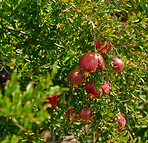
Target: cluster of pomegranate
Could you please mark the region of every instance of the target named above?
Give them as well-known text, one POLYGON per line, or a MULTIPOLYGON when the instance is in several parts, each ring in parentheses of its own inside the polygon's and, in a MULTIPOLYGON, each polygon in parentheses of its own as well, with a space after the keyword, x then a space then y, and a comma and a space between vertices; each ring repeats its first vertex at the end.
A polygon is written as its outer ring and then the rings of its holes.
POLYGON ((0 85, 3 89, 7 81, 11 79, 11 75, 7 73, 4 73, 0 74, 0 85))
MULTIPOLYGON (((95 80, 93 79, 90 81, 88 80, 89 74, 98 70, 103 74, 103 71, 105 67, 105 64, 104 59, 102 55, 107 54, 105 53, 111 51, 111 46, 108 42, 102 43, 100 39, 98 38, 96 38, 95 45, 96 43, 96 48, 98 52, 101 52, 101 54, 100 54, 96 52, 84 53, 81 58, 79 62, 79 68, 73 70, 69 73, 68 78, 69 82, 73 84, 73 88, 77 88, 77 86, 83 84, 85 81, 85 88, 89 98, 91 99, 94 98, 100 98, 102 94, 106 94, 105 95, 109 94, 110 90, 110 85, 109 81, 105 81, 100 87, 96 87, 95 84, 95 80)), ((91 117, 92 119, 93 114, 91 109, 87 107, 83 107, 79 112, 79 116, 75 114, 73 109, 71 108, 68 109, 66 114, 68 119, 70 122, 78 120, 78 117, 86 121, 84 122, 88 122, 91 117)), ((112 69, 116 72, 120 72, 122 71, 124 67, 124 63, 120 58, 116 57, 115 57, 111 59, 114 60, 113 67, 112 69)), ((120 113, 117 115, 118 119, 116 122, 118 123, 118 130, 121 130, 125 125, 126 121, 124 117, 120 113)))

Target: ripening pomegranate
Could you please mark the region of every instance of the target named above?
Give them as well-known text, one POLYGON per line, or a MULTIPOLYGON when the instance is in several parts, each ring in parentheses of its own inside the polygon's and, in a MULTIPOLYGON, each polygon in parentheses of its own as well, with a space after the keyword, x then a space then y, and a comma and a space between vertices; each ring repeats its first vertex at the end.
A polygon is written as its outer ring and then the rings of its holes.
POLYGON ((52 106, 52 108, 53 106, 56 111, 57 109, 57 107, 56 107, 59 101, 58 97, 56 96, 58 95, 49 95, 46 100, 47 101, 43 102, 43 105, 47 104, 51 104, 52 106))
POLYGON ((115 61, 113 65, 116 67, 114 68, 112 69, 116 71, 114 72, 121 72, 124 67, 124 60, 123 62, 120 58, 116 57, 115 58, 111 58, 115 61))
POLYGON ((99 54, 94 52, 90 52, 92 53, 87 53, 83 54, 79 62, 79 66, 83 69, 84 73, 84 75, 89 76, 87 75, 91 72, 95 72, 97 68, 101 67, 99 68, 102 70, 103 70, 105 66, 103 57, 99 54))
POLYGON ((69 108, 66 113, 66 115, 68 119, 70 122, 78 120, 79 116, 80 115, 75 115, 74 110, 71 108, 69 108), (73 115, 72 119, 70 119, 70 115, 73 115))
POLYGON ((91 82, 91 83, 87 81, 86 81, 85 85, 86 91, 90 98, 95 98, 93 97, 98 98, 100 98, 102 93, 101 94, 100 88, 98 92, 97 92, 95 87, 94 82, 91 82))
POLYGON ((84 75, 88 76, 89 73, 92 72, 96 71, 98 64, 98 58, 97 53, 93 52, 89 53, 87 53, 83 54, 80 60, 79 64, 80 66, 83 70, 84 71, 84 75))
POLYGON ((101 56, 103 55, 97 54, 98 56, 98 65, 97 69, 101 71, 103 74, 103 71, 105 67, 104 58, 101 56))
POLYGON ((69 73, 68 77, 69 83, 70 81, 73 85, 73 88, 76 88, 78 86, 76 85, 81 85, 84 81, 84 75, 81 73, 80 68, 78 69, 73 70, 69 73))
POLYGON ((108 94, 109 94, 110 89, 110 85, 108 80, 106 83, 106 80, 103 86, 101 86, 103 93, 107 95, 108 94))
POLYGON ((117 114, 118 120, 117 121, 118 125, 117 129, 119 130, 123 130, 121 129, 125 126, 126 122, 126 119, 122 116, 120 112, 117 114))
POLYGON ((96 48, 98 52, 105 53, 111 51, 111 45, 108 43, 107 42, 103 43, 101 41, 99 38, 96 38, 96 43, 95 41, 96 45, 96 48))
POLYGON ((91 117, 93 116, 92 111, 90 108, 86 107, 82 108, 79 112, 79 114, 80 118, 85 120, 85 122, 88 122, 91 117))

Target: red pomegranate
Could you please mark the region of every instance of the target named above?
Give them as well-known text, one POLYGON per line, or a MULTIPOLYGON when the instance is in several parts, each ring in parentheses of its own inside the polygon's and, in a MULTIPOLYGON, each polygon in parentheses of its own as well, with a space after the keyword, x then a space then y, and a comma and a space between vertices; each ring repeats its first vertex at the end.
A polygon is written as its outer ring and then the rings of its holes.
POLYGON ((78 120, 79 116, 80 115, 75 115, 74 110, 71 108, 69 108, 66 113, 66 115, 68 119, 70 122, 78 120), (72 119, 70 119, 70 115, 73 115, 72 119))
POLYGON ((121 129, 125 126, 126 122, 126 119, 122 116, 120 112, 117 114, 118 120, 117 121, 118 125, 117 129, 119 130, 123 130, 121 129))
POLYGON ((113 65, 116 67, 114 68, 112 69, 116 71, 114 72, 121 72, 124 67, 124 60, 123 62, 120 58, 116 57, 115 58, 111 58, 115 61, 113 65))
POLYGON ((80 60, 79 64, 80 66, 83 70, 84 71, 84 75, 88 76, 89 73, 92 72, 96 71, 98 64, 98 58, 97 53, 93 52, 89 53, 87 53, 83 54, 80 60))
POLYGON ((82 108, 79 112, 79 114, 80 118, 85 120, 85 122, 88 122, 91 117, 93 116, 92 111, 90 108, 86 107, 82 108))
POLYGON ((102 93, 101 94, 100 88, 98 92, 97 92, 95 87, 94 82, 91 82, 91 83, 87 81, 86 81, 85 85, 86 91, 90 98, 95 98, 93 97, 98 98, 100 98, 102 93))
POLYGON ((101 56, 103 55, 97 54, 98 56, 98 64, 99 62, 97 69, 101 71, 103 74, 103 70, 105 67, 104 58, 101 56))
POLYGON ((49 95, 46 100, 47 101, 43 102, 43 105, 47 104, 51 104, 52 106, 52 108, 53 106, 56 111, 57 109, 57 107, 56 107, 59 101, 59 98, 58 100, 57 95, 49 95))
POLYGON ((108 43, 107 42, 103 43, 101 41, 99 38, 96 38, 96 42, 94 43, 96 43, 96 47, 97 51, 102 52, 100 53, 105 53, 111 51, 111 45, 108 43))
POLYGON ((110 85, 108 80, 106 83, 106 80, 103 86, 101 86, 103 93, 107 95, 108 94, 109 94, 110 89, 110 85))
POLYGON ((89 76, 87 75, 91 72, 95 72, 97 68, 101 68, 99 69, 103 70, 105 66, 103 57, 99 54, 94 52, 90 52, 92 53, 87 53, 83 54, 80 60, 79 65, 83 70, 84 71, 84 75, 89 76))
POLYGON ((73 70, 69 73, 68 77, 69 83, 70 81, 73 85, 73 88, 76 88, 78 86, 76 85, 81 85, 84 81, 84 76, 81 72, 80 69, 76 69, 74 70, 73 70))

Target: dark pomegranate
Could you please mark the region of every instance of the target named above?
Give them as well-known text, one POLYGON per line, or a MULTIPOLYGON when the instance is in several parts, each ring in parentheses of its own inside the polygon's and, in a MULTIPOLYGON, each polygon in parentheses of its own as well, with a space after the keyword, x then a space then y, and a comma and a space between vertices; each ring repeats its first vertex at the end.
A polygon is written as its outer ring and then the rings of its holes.
POLYGON ((101 54, 97 54, 98 56, 98 65, 97 69, 101 71, 103 74, 103 71, 105 67, 104 59, 101 54))
POLYGON ((106 83, 106 80, 103 86, 101 86, 103 93, 107 95, 108 94, 109 94, 110 89, 110 85, 108 80, 106 83))
POLYGON ((111 51, 111 45, 108 43, 107 42, 103 43, 101 41, 99 38, 96 38, 96 43, 95 41, 96 45, 96 48, 98 52, 105 53, 111 51))
POLYGON ((51 104, 52 106, 52 108, 53 106, 56 111, 57 109, 57 107, 56 107, 59 101, 59 100, 57 96, 58 95, 50 95, 45 99, 47 100, 43 102, 43 105, 47 104, 51 104))
POLYGON ((120 114, 122 113, 118 113, 117 115, 118 119, 117 121, 118 125, 117 129, 119 130, 123 130, 121 129, 125 126, 126 122, 126 119, 120 114))
POLYGON ((113 65, 116 67, 114 68, 112 69, 116 71, 114 72, 121 72, 124 67, 124 60, 123 62, 120 58, 116 57, 115 58, 111 58, 115 61, 113 65))
POLYGON ((86 91, 90 98, 95 98, 93 97, 98 98, 100 98, 102 93, 101 94, 100 88, 97 93, 94 83, 95 82, 91 82, 91 83, 87 81, 86 81, 85 85, 86 91))
POLYGON ((0 85, 3 89, 5 85, 8 80, 11 80, 11 74, 6 73, 2 73, 1 75, 0 73, 0 85))
POLYGON ((74 110, 71 108, 69 108, 66 113, 66 115, 68 119, 70 122, 78 120, 79 116, 80 115, 75 115, 74 110), (70 119, 70 115, 72 115, 72 119, 70 119))
POLYGON ((86 107, 82 108, 79 112, 79 114, 80 118, 85 120, 85 122, 88 122, 91 117, 93 116, 92 111, 90 108, 86 107))
POLYGON ((76 88, 78 86, 76 85, 81 85, 84 81, 84 76, 81 72, 80 69, 74 69, 76 70, 72 70, 69 74, 68 76, 69 82, 71 82, 73 84, 73 88, 76 88))

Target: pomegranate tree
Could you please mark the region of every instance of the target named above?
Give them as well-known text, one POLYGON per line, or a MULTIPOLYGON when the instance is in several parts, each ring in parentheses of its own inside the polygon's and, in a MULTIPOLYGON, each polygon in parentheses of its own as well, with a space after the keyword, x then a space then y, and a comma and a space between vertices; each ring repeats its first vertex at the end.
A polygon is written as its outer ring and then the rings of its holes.
POLYGON ((91 117, 93 116, 92 111, 90 108, 86 107, 82 108, 79 112, 79 114, 80 118, 85 120, 85 122, 88 122, 91 117))
POLYGON ((78 86, 76 85, 81 85, 84 81, 84 76, 81 72, 80 69, 76 69, 74 70, 73 70, 69 73, 68 77, 69 83, 70 81, 73 85, 73 88, 76 88, 78 86))
POLYGON ((111 58, 116 62, 113 63, 115 64, 113 64, 115 68, 112 69, 116 71, 114 72, 121 72, 124 67, 124 60, 123 62, 120 58, 116 57, 113 57, 115 58, 111 58))

